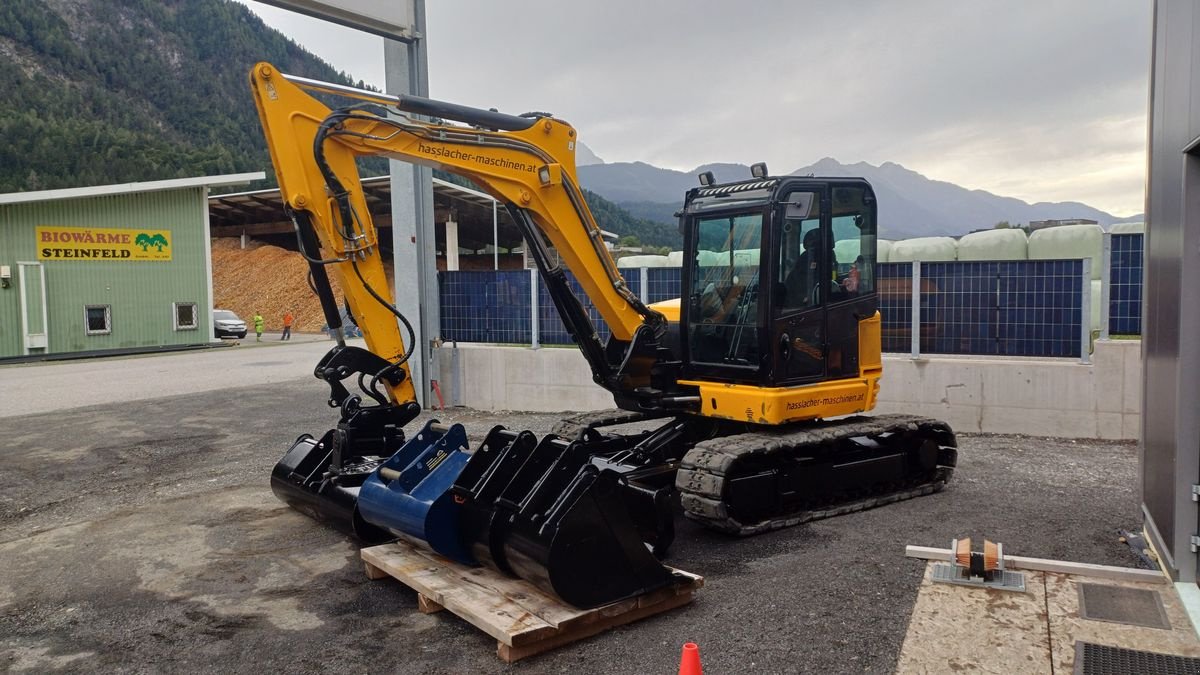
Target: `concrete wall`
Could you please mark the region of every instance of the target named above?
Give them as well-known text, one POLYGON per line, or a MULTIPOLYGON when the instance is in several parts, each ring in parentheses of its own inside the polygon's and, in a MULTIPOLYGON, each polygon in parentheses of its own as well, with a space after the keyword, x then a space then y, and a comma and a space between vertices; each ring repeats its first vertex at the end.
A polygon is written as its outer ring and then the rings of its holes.
POLYGON ((907 412, 942 419, 961 432, 1013 433, 1076 438, 1137 439, 1140 428, 1141 390, 1140 341, 1097 341, 1091 365, 1063 359, 995 359, 975 357, 931 356, 917 360, 901 357, 886 357, 877 413, 907 412))
MULTIPOLYGON (((1137 439, 1140 425, 1141 366, 1139 341, 1099 341, 1090 366, 1064 359, 1003 359, 932 356, 915 361, 902 356, 885 356, 883 381, 877 413, 906 412, 946 420, 956 431, 1023 434, 1083 438, 1137 439)), ((439 383, 447 405, 463 405, 478 409, 552 412, 613 408, 612 397, 593 382, 583 357, 574 348, 528 348, 465 344, 437 350, 442 379, 439 383)))

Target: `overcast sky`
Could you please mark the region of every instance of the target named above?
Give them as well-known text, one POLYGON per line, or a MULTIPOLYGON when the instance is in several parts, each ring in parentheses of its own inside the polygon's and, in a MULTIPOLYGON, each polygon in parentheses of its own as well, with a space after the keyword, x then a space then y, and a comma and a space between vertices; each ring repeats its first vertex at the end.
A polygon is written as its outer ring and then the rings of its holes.
MULTIPOLYGON (((829 155, 843 162, 897 162, 926 176, 1029 201, 1081 201, 1121 216, 1143 211, 1151 0, 1011 0, 985 3, 950 0, 888 0, 741 2, 694 0, 612 0, 587 2, 427 0, 430 93, 435 98, 514 113, 543 109, 574 124, 585 144, 606 161, 639 161, 684 171, 708 162, 767 162, 773 173, 786 173, 829 155)), ((374 84, 383 85, 382 39, 246 0, 264 20, 338 68, 374 84)))

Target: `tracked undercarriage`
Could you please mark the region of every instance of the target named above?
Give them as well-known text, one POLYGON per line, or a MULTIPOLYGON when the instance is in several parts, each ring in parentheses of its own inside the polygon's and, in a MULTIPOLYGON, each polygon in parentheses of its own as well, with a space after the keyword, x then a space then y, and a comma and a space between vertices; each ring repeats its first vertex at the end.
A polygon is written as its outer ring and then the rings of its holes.
MULTIPOLYGON (((947 424, 936 420, 905 415, 858 416, 791 427, 762 430, 741 424, 707 425, 711 437, 694 443, 681 455, 675 482, 685 516, 715 530, 745 536, 857 511, 940 491, 952 477, 957 458, 956 436, 947 424)), ((618 409, 584 414, 561 420, 552 432, 568 438, 599 438, 604 427, 654 420, 656 416, 618 409)))

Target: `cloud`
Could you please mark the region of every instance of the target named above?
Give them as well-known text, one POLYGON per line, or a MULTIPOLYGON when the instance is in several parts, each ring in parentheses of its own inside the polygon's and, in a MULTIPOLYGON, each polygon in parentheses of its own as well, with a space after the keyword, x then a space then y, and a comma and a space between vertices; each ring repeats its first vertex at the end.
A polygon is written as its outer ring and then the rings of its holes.
MULTIPOLYGON (((733 3, 710 0, 611 1, 604 3, 567 3, 538 0, 481 3, 464 0, 427 0, 431 96, 505 111, 550 110, 576 125, 584 142, 608 161, 643 161, 683 171, 713 161, 766 162, 780 174, 830 155, 842 161, 897 162, 931 177, 1035 201, 1081 200, 1121 214, 1142 210, 1151 14, 1150 3, 1016 0, 1003 3, 861 0, 851 3, 785 2, 733 3)), ((270 18, 264 18, 340 68, 378 84, 382 79, 380 43, 300 28, 302 17, 270 18)))

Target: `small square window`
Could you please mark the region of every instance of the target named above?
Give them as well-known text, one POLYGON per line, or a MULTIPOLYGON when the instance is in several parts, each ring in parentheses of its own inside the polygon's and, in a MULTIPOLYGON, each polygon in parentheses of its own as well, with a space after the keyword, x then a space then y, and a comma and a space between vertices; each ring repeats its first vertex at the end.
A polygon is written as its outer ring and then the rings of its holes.
POLYGON ((111 309, 109 305, 90 305, 85 307, 85 326, 87 335, 103 335, 111 333, 111 309))
POLYGON ((193 330, 197 329, 199 324, 198 317, 197 303, 174 303, 174 318, 175 330, 193 330))

